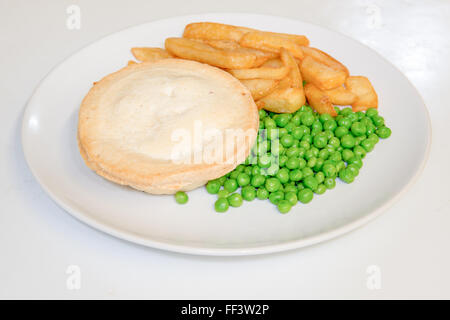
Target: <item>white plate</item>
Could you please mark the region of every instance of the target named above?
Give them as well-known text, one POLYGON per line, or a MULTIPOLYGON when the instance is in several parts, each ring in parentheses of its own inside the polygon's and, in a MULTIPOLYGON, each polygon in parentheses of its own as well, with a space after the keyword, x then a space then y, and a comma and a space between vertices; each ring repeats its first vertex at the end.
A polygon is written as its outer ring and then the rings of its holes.
POLYGON ((23 121, 22 139, 25 156, 34 176, 48 193, 60 206, 79 219, 95 228, 120 238, 151 247, 193 254, 222 255, 239 255, 267 253, 302 247, 330 239, 361 226, 381 213, 411 185, 423 168, 429 151, 431 136, 431 127, 426 107, 416 90, 398 70, 372 50, 356 41, 337 33, 311 24, 279 17, 248 14, 205 14, 172 18, 133 27, 106 37, 84 48, 56 67, 41 83, 30 100, 23 121), (377 90, 380 100, 380 112, 393 132, 391 138, 379 142, 373 151, 364 160, 364 166, 354 183, 347 185, 339 181, 335 189, 315 198, 307 205, 298 204, 287 215, 282 215, 267 201, 256 200, 237 209, 231 208, 227 213, 219 214, 214 211, 213 204, 216 198, 201 188, 189 193, 190 199, 187 205, 181 206, 175 203, 173 196, 154 196, 116 185, 101 178, 86 167, 78 151, 76 139, 77 115, 80 103, 94 81, 122 67, 131 59, 130 48, 136 46, 163 46, 164 38, 181 35, 185 24, 197 21, 214 21, 274 31, 304 34, 308 36, 312 45, 326 51, 347 65, 352 74, 368 76, 377 90))

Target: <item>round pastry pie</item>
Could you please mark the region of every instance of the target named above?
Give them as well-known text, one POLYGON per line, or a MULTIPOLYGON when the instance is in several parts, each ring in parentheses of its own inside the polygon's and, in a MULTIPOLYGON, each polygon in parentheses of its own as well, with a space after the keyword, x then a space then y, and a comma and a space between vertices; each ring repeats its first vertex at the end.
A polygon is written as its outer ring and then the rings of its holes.
POLYGON ((214 67, 196 62, 178 59, 168 59, 155 62, 133 64, 105 77, 94 85, 82 102, 79 113, 78 138, 80 152, 88 166, 98 174, 116 183, 154 194, 172 194, 179 190, 188 191, 204 184, 209 180, 217 178, 232 170, 247 157, 256 138, 259 125, 258 111, 249 91, 236 79, 226 72, 214 67))

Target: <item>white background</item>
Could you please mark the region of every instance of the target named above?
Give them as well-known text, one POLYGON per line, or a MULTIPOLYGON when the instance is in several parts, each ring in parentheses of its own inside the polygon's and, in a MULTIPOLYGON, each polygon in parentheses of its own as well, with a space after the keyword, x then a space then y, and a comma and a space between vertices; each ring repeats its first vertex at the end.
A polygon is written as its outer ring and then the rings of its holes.
POLYGON ((238 298, 260 299, 341 298, 450 298, 450 150, 449 145, 450 101, 450 1, 330 1, 260 1, 231 0, 221 1, 152 0, 50 1, 0 0, 0 230, 0 298, 238 298), (398 202, 375 221, 345 236, 313 247, 277 254, 249 257, 206 257, 177 254, 146 248, 113 238, 80 223, 53 203, 33 178, 25 163, 20 142, 21 120, 27 100, 39 82, 55 65, 80 48, 108 34, 136 24, 178 15, 221 11, 260 13, 290 17, 324 26, 355 38, 377 51, 399 68, 414 84, 424 99, 432 118, 433 140, 430 158, 423 173, 415 185, 398 202), (81 7, 81 30, 66 29, 67 8, 71 3, 81 7), (81 267, 81 290, 66 289, 67 267, 72 264, 81 267), (377 265, 381 273, 381 289, 372 291, 367 286, 367 267, 377 265))

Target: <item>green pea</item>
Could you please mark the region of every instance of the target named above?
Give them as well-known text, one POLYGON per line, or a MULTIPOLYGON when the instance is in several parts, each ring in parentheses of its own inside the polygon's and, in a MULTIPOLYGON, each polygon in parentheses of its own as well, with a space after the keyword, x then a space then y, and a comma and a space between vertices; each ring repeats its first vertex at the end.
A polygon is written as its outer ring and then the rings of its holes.
POLYGON ((365 127, 367 128, 366 130, 366 134, 369 135, 374 134, 376 130, 376 129, 375 125, 371 124, 365 127))
POLYGON ((292 131, 295 127, 295 125, 291 122, 290 122, 283 128, 281 129, 284 129, 288 132, 286 133, 291 133, 292 131))
POLYGON ((292 192, 296 193, 297 191, 297 186, 296 188, 295 184, 289 184, 285 186, 284 189, 285 194, 290 193, 288 192, 292 192))
POLYGON ((312 144, 313 140, 313 136, 310 134, 305 134, 302 138, 301 142, 302 141, 305 141, 309 143, 310 144, 312 144))
POLYGON ((298 193, 298 200, 303 203, 305 204, 310 202, 313 198, 313 193, 310 189, 306 188, 301 190, 298 193))
POLYGON ((298 201, 297 193, 297 189, 294 187, 295 190, 294 191, 290 191, 285 193, 285 200, 287 200, 291 205, 292 206, 296 205, 298 201))
POLYGON ((373 150, 374 146, 374 145, 372 141, 368 139, 366 139, 361 142, 361 146, 363 147, 366 152, 369 152, 373 150))
POLYGON ((378 128, 383 126, 384 124, 384 118, 378 115, 374 115, 376 116, 372 116, 371 118, 375 126, 378 127, 378 128))
POLYGON ((259 129, 264 129, 265 127, 264 122, 260 121, 259 124, 259 129))
POLYGON ((327 140, 332 139, 330 138, 334 137, 334 133, 330 130, 327 130, 323 131, 323 134, 326 136, 327 140))
POLYGON ((272 118, 268 117, 264 119, 264 122, 265 128, 269 129, 270 128, 276 128, 277 126, 275 122, 272 118))
POLYGON ((328 158, 330 153, 327 151, 329 150, 323 149, 319 151, 319 158, 326 160, 328 158))
MULTIPOLYGON (((366 154, 366 150, 361 146, 355 146, 353 150, 354 155, 360 157, 362 159, 364 158, 366 154)), ((351 157, 347 158, 349 159, 343 159, 347 162, 349 162, 347 161, 353 157, 351 157)))
POLYGON ((322 133, 320 133, 315 136, 314 137, 313 142, 315 147, 319 148, 323 148, 327 145, 328 141, 327 137, 322 133))
POLYGON ((228 179, 227 178, 226 176, 223 176, 215 180, 219 182, 220 186, 223 186, 224 182, 228 179))
POLYGON ((270 129, 266 129, 266 135, 269 140, 274 141, 272 140, 277 140, 279 137, 279 129, 277 128, 268 128, 270 129))
POLYGON ((258 163, 259 167, 263 168, 267 168, 270 167, 271 163, 271 156, 268 154, 264 154, 258 158, 258 163))
POLYGON ((347 128, 343 127, 338 127, 334 132, 334 133, 337 138, 341 138, 345 135, 348 134, 349 130, 347 128))
POLYGON ((264 176, 260 174, 255 174, 257 175, 252 176, 251 181, 251 185, 255 187, 259 187, 263 185, 264 185, 265 181, 265 177, 264 176))
POLYGON ((250 182, 250 176, 247 174, 243 172, 239 174, 236 180, 237 180, 238 185, 241 187, 248 185, 250 182))
POLYGON ((323 183, 327 189, 333 189, 335 187, 336 183, 334 178, 328 177, 327 179, 326 177, 323 183))
POLYGON ((218 198, 227 198, 230 193, 228 190, 224 189, 220 190, 219 190, 218 194, 217 192, 218 198))
POLYGON ((319 184, 315 191, 315 193, 320 195, 321 194, 325 193, 327 189, 327 187, 323 184, 319 184))
POLYGON ((252 168, 251 166, 247 166, 244 171, 244 173, 245 173, 250 176, 252 175, 252 168))
POLYGON ((307 177, 311 176, 315 175, 314 174, 313 170, 309 167, 303 167, 305 168, 301 169, 302 170, 303 178, 304 180, 307 177))
POLYGON ((279 158, 279 165, 280 167, 284 167, 288 158, 286 155, 281 155, 279 158))
POLYGON ((385 139, 390 137, 391 133, 391 129, 387 128, 389 127, 382 126, 376 130, 376 133, 380 138, 385 139))
POLYGON ((311 176, 306 177, 303 179, 303 183, 305 187, 309 188, 314 191, 317 187, 318 186, 318 182, 316 178, 315 177, 311 175, 311 176))
MULTIPOLYGON (((282 183, 287 183, 289 180, 289 170, 285 168, 281 168, 276 174, 276 178, 282 183)), ((271 192, 273 192, 272 190, 271 192)))
POLYGON ((279 190, 280 191, 271 192, 269 195, 269 201, 274 204, 276 205, 279 201, 284 199, 284 192, 279 190))
POLYGON ((353 135, 357 137, 360 136, 364 135, 366 133, 366 129, 367 129, 365 125, 360 122, 356 121, 357 122, 353 122, 351 126, 351 131, 353 135))
POLYGON ((299 127, 295 127, 292 131, 291 133, 294 138, 295 139, 300 140, 302 137, 304 133, 304 130, 303 129, 299 127))
POLYGON ((370 117, 366 117, 364 118, 360 121, 360 122, 366 126, 367 127, 374 126, 374 124, 371 118, 370 117))
POLYGON ((265 187, 267 190, 268 191, 272 193, 277 191, 281 188, 281 184, 279 180, 276 178, 267 178, 265 182, 265 187))
POLYGON ((356 146, 360 145, 361 142, 367 138, 366 135, 361 135, 363 136, 359 136, 355 138, 355 144, 356 146))
POLYGON ((319 120, 315 120, 311 126, 311 131, 314 132, 314 131, 319 132, 323 130, 323 128, 322 124, 319 120))
POLYGON ((255 187, 251 186, 252 185, 247 185, 241 189, 241 194, 243 199, 247 201, 251 201, 255 199, 256 197, 256 191, 255 187))
POLYGON ((297 190, 299 191, 305 189, 304 185, 301 183, 300 182, 297 186, 297 190))
POLYGON ((291 121, 297 128, 301 123, 301 116, 296 114, 296 115, 293 116, 291 120, 291 121))
POLYGON ((346 165, 344 161, 340 160, 342 161, 338 161, 336 164, 336 168, 337 172, 339 172, 343 169, 344 169, 346 165))
POLYGON ((294 143, 295 141, 292 135, 288 134, 287 134, 280 138, 280 142, 282 146, 288 148, 291 147, 294 143))
POLYGON ((353 123, 357 121, 358 119, 358 115, 355 114, 357 113, 352 113, 346 116, 352 123, 353 123))
POLYGON ((354 156, 354 152, 352 150, 348 149, 344 149, 342 152, 342 159, 345 161, 347 161, 354 156))
POLYGON ((323 164, 325 160, 321 158, 317 158, 316 163, 313 168, 313 170, 317 172, 321 170, 323 166, 323 164))
POLYGON ((314 152, 312 149, 308 149, 305 153, 304 157, 307 161, 308 160, 312 158, 315 157, 314 152))
POLYGON ((328 142, 328 144, 334 147, 335 149, 339 147, 341 143, 339 139, 336 137, 332 137, 328 142))
POLYGON ((368 139, 369 139, 375 144, 379 142, 379 136, 377 134, 373 133, 368 135, 368 139))
POLYGON ((332 116, 331 115, 327 113, 324 113, 319 116, 319 120, 324 124, 325 122, 330 120, 334 120, 332 116))
POLYGON ((289 169, 295 169, 299 167, 299 159, 296 157, 291 157, 287 159, 286 163, 286 167, 289 169))
POLYGON ((257 189, 256 194, 257 198, 261 200, 263 200, 268 199, 269 195, 269 192, 263 187, 261 187, 257 189))
POLYGON ((349 115, 353 113, 353 110, 350 108, 343 108, 340 112, 339 114, 345 117, 345 116, 349 115))
POLYGON ((264 109, 260 109, 258 112, 259 114, 259 118, 262 119, 266 117, 267 115, 266 111, 264 109))
POLYGON ((280 128, 278 129, 279 133, 279 136, 280 138, 286 134, 288 134, 288 132, 286 128, 280 128))
POLYGON ((289 157, 298 157, 300 152, 299 148, 298 147, 294 145, 295 146, 292 146, 288 149, 286 150, 285 155, 289 157))
POLYGON ((355 178, 359 173, 359 168, 354 164, 349 164, 346 168, 346 170, 350 171, 353 175, 355 178))
POLYGON ((290 180, 296 182, 301 180, 303 176, 302 171, 298 169, 293 169, 295 170, 290 171, 288 176, 290 180))
POLYGON ((323 164, 322 170, 325 176, 328 177, 335 177, 337 173, 336 167, 332 164, 330 163, 323 164))
POLYGON ((217 194, 220 189, 221 186, 219 181, 215 180, 210 180, 206 185, 206 189, 208 193, 213 194, 217 194))
POLYGON ((347 161, 347 164, 356 164, 357 167, 361 169, 362 167, 362 163, 361 158, 355 155, 355 156, 347 161))
POLYGON ((216 211, 222 213, 227 211, 229 207, 229 204, 227 199, 225 198, 220 198, 215 202, 214 206, 216 211))
POLYGON ((228 179, 224 184, 224 189, 231 193, 237 190, 238 188, 238 184, 236 180, 231 178, 232 179, 228 179))
POLYGON ((336 151, 332 153, 331 154, 329 158, 329 160, 332 160, 337 162, 341 160, 342 160, 342 156, 341 152, 337 151, 336 151))
POLYGON ((237 179, 237 178, 239 174, 239 172, 235 170, 234 169, 231 173, 230 178, 233 179, 237 179))
POLYGON ((356 112, 356 114, 358 118, 358 120, 364 119, 363 118, 367 115, 363 112, 361 111, 357 111, 359 112, 356 112))
POLYGON ((307 163, 307 166, 311 168, 312 168, 316 165, 317 161, 317 158, 315 157, 313 157, 309 159, 307 163))
POLYGON ((301 123, 306 126, 311 126, 315 120, 315 119, 312 113, 306 113, 301 116, 301 123))
POLYGON ((188 202, 188 196, 185 192, 181 191, 177 191, 179 192, 176 192, 174 198, 175 196, 175 201, 179 204, 184 204, 188 202))
POLYGON ((374 108, 369 108, 366 112, 366 116, 371 117, 378 115, 378 110, 374 108))
POLYGON ((302 169, 306 167, 307 165, 307 163, 305 159, 301 158, 298 159, 299 162, 298 169, 302 169))
POLYGON ((291 209, 292 205, 291 204, 288 200, 281 200, 277 202, 277 207, 280 213, 288 213, 291 209))
POLYGON ((351 183, 353 182, 355 177, 354 176, 351 171, 345 168, 339 172, 339 178, 343 181, 347 183, 351 183))
POLYGON ((232 193, 234 194, 229 195, 227 199, 230 206, 235 207, 240 207, 243 203, 243 199, 241 195, 242 194, 236 193, 232 193))
POLYGON ((319 184, 323 183, 323 182, 325 178, 325 176, 323 172, 317 172, 314 177, 315 177, 315 178, 319 184))
POLYGON ((341 143, 344 149, 345 148, 353 148, 355 145, 355 139, 352 135, 348 134, 345 134, 341 139, 341 143))
POLYGON ((335 120, 334 119, 330 119, 323 123, 323 129, 326 130, 334 131, 337 127, 337 124, 335 120))
POLYGON ((302 141, 304 140, 300 141, 299 146, 300 147, 304 149, 305 150, 306 150, 310 149, 310 143, 307 141, 302 141))
POLYGON ((275 121, 278 127, 284 127, 288 124, 289 120, 289 117, 284 114, 279 114, 275 119, 275 121))
POLYGON ((338 122, 339 126, 342 127, 347 128, 345 129, 350 129, 352 123, 351 120, 346 117, 344 117, 338 120, 338 122))

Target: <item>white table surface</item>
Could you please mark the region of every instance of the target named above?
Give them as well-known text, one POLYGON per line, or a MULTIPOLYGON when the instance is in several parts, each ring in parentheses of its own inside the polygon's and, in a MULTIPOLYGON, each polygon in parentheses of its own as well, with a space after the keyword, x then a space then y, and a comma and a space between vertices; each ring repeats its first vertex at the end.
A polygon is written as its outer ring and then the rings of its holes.
POLYGON ((1 98, 0 137, 0 298, 183 298, 290 299, 315 298, 450 298, 450 86, 450 1, 368 1, 361 0, 343 1, 291 0, 263 1, 229 0, 225 1, 147 0, 110 1, 66 0, 60 1, 0 0, 0 94, 1 98), (308 248, 277 254, 234 258, 192 256, 165 252, 136 245, 108 236, 77 221, 54 203, 44 192, 32 176, 26 165, 21 148, 20 131, 23 112, 27 101, 36 86, 53 66, 78 49, 108 34, 136 24, 178 15, 221 11, 262 13, 290 17, 321 25, 348 35, 366 44, 383 55, 409 78, 424 98, 432 119, 433 142, 427 166, 416 184, 391 208, 370 224, 337 239, 308 248), (81 10, 81 30, 67 30, 67 6, 77 4, 81 10), (66 283, 69 276, 66 272, 69 265, 79 266, 81 273, 80 290, 68 290, 66 283), (367 279, 379 274, 381 287, 374 290, 367 286, 367 279), (367 268, 376 265, 376 274, 367 268))

